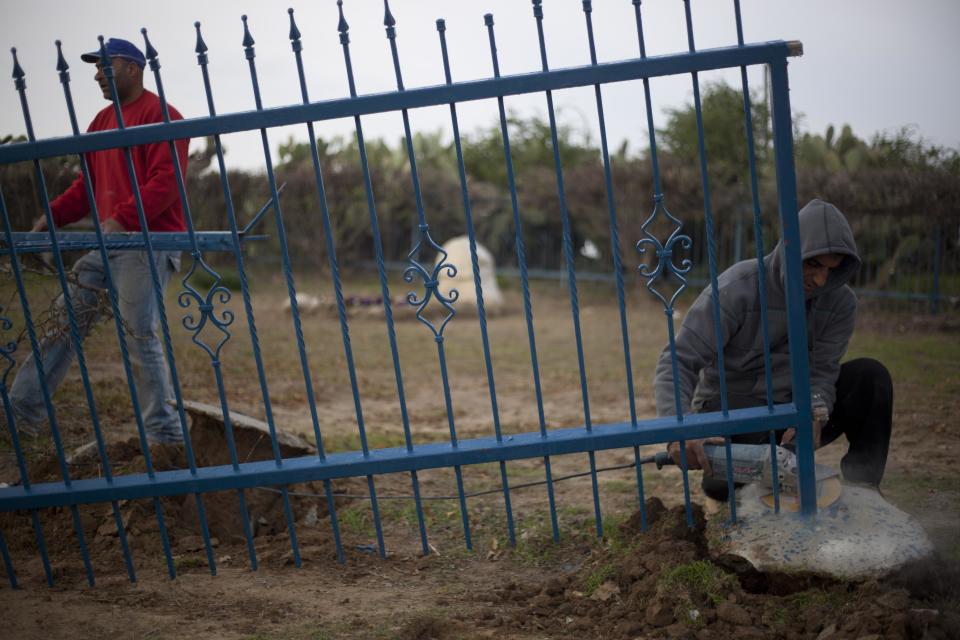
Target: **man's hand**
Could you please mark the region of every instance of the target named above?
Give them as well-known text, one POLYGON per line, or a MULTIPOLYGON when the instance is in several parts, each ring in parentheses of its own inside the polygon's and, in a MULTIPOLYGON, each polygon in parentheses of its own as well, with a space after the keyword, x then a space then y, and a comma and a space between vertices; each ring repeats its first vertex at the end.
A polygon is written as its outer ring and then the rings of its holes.
POLYGON ((101 222, 101 228, 103 233, 118 233, 128 231, 114 218, 107 218, 101 222))
MULTIPOLYGON (((709 438, 685 440, 687 461, 689 469, 703 469, 706 475, 712 475, 712 470, 709 461, 704 450, 704 444, 715 444, 724 445, 724 438, 714 437, 709 438)), ((681 466, 680 446, 678 442, 671 442, 668 446, 667 450, 676 465, 681 466)))
POLYGON ((47 230, 48 228, 46 217, 42 215, 34 221, 34 223, 31 229, 31 232, 42 232, 47 230))
MULTIPOLYGON (((814 449, 820 448, 821 436, 821 432, 827 421, 820 419, 815 419, 812 421, 813 429, 813 441, 814 449)), ((794 442, 796 433, 794 428, 791 428, 785 431, 780 443, 781 446, 794 442)))

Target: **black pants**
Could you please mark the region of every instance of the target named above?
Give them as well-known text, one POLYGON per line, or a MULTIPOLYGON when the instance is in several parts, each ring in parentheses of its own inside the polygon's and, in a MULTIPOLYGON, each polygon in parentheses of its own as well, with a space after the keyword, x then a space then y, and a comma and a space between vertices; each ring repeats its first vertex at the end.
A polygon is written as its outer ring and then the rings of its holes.
MULTIPOLYGON (((842 434, 846 436, 849 446, 841 462, 842 476, 849 481, 879 485, 884 472, 888 452, 892 426, 893 389, 891 377, 884 365, 874 359, 862 358, 842 363, 836 386, 836 401, 828 422, 821 431, 821 446, 831 443, 842 434)), ((725 479, 703 478, 702 487, 708 497, 724 501, 728 499, 728 485, 725 479)), ((729 409, 736 409, 765 405, 765 400, 730 394, 728 398, 729 409)), ((758 444, 769 442, 769 432, 732 435, 732 442, 758 444)), ((719 399, 705 403, 703 411, 719 411, 719 399)), ((777 443, 783 438, 784 429, 776 433, 777 443)))

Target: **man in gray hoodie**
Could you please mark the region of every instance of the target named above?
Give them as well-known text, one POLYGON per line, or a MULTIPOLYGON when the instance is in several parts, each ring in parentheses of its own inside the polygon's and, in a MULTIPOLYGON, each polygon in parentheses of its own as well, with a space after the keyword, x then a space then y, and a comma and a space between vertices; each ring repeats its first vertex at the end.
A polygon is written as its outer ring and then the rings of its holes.
MULTIPOLYGON (((850 481, 879 485, 883 475, 891 435, 893 390, 890 375, 882 363, 866 358, 841 363, 855 325, 857 300, 848 283, 861 265, 849 223, 834 205, 814 199, 798 213, 806 310, 811 391, 814 414, 814 447, 820 447, 845 434, 850 446, 841 463, 843 476, 850 481)), ((759 287, 760 270, 756 259, 738 262, 718 276, 723 355, 729 409, 766 405, 767 395, 759 287)), ((683 413, 718 411, 721 406, 712 292, 708 286, 690 307, 675 338, 678 376, 674 381, 668 344, 660 355, 655 374, 655 392, 658 416, 676 414, 675 384, 683 413)), ((792 384, 787 331, 784 254, 781 241, 764 259, 764 288, 767 306, 773 402, 784 403, 792 401, 792 384)), ((710 469, 702 445, 723 439, 685 440, 689 469, 710 469)), ((726 481, 705 479, 703 485, 706 494, 717 499, 727 499, 726 481)), ((734 442, 759 443, 768 442, 768 432, 732 436, 734 442)), ((793 429, 777 432, 778 443, 787 444, 795 437, 793 429)), ((667 448, 679 465, 680 446, 674 441, 667 448)))

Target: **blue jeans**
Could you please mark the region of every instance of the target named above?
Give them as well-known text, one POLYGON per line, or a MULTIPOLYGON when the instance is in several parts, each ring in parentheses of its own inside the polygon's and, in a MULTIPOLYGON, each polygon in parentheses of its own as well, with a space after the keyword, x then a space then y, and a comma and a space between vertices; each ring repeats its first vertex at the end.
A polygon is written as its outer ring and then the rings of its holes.
MULTIPOLYGON (((157 332, 160 319, 147 253, 143 251, 116 251, 108 254, 110 272, 117 290, 119 310, 124 326, 144 426, 149 440, 158 443, 177 443, 183 440, 178 413, 167 401, 173 397, 170 373, 157 332)), ((107 289, 107 277, 99 251, 93 251, 80 258, 72 268, 80 286, 70 285, 70 294, 81 335, 84 339, 99 318, 97 293, 94 289, 107 289)), ((20 368, 11 388, 10 397, 18 424, 38 425, 47 419, 35 358, 31 352, 20 368)), ((73 343, 68 331, 59 331, 42 337, 41 348, 46 385, 52 396, 64 378, 74 358, 73 343)), ((180 252, 155 251, 154 255, 162 290, 166 287, 172 273, 179 269, 180 252)), ((62 310, 64 303, 62 294, 56 303, 62 310)))

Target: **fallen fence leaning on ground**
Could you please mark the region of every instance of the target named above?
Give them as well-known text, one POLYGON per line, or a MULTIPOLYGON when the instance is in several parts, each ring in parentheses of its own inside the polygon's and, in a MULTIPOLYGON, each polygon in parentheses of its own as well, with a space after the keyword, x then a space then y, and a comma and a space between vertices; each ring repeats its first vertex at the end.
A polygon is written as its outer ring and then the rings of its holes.
MULTIPOLYGON (((66 305, 68 331, 76 354, 102 466, 102 478, 71 480, 50 388, 41 387, 63 481, 30 483, 7 389, 16 343, 7 343, 0 352, 5 364, 0 384, 6 418, 21 473, 20 485, 0 489, 0 511, 24 510, 32 515, 38 548, 50 585, 53 581, 38 511, 58 507, 69 508, 89 583, 95 582, 77 506, 110 502, 130 579, 136 579, 121 513, 121 500, 152 499, 170 577, 175 570, 159 497, 193 494, 211 574, 217 570, 204 510, 204 493, 235 490, 252 568, 257 562, 243 491, 264 486, 281 487, 294 563, 301 562, 287 486, 304 481, 323 481, 338 558, 344 558, 330 480, 349 477, 366 478, 380 555, 385 553, 375 482, 377 474, 410 473, 423 553, 430 553, 417 476, 421 469, 454 468, 465 544, 472 545, 462 467, 485 462, 499 463, 504 510, 510 542, 515 542, 506 462, 530 458, 543 460, 554 539, 560 537, 552 488, 551 455, 587 453, 589 460, 597 535, 603 535, 595 451, 631 447, 638 464, 641 445, 718 435, 726 437, 728 461, 730 435, 751 432, 772 430, 797 426, 802 511, 810 516, 816 510, 807 354, 787 69, 787 58, 801 54, 799 42, 744 44, 738 0, 734 0, 738 41, 735 46, 699 51, 695 49, 690 1, 684 0, 688 52, 672 55, 646 56, 640 0, 633 0, 640 57, 606 64, 597 62, 590 1, 582 2, 591 60, 584 66, 552 70, 548 67, 541 0, 532 0, 542 66, 539 71, 517 75, 500 75, 492 14, 485 15, 493 73, 491 78, 466 82, 452 81, 444 20, 436 21, 446 82, 432 87, 404 88, 394 17, 385 1, 385 25, 396 76, 396 92, 358 95, 351 60, 349 30, 340 0, 338 29, 350 92, 345 99, 310 102, 300 34, 290 9, 290 39, 300 82, 302 104, 273 108, 262 107, 253 39, 243 16, 243 44, 257 110, 217 115, 212 96, 206 45, 196 22, 196 51, 206 92, 210 116, 169 121, 157 52, 143 31, 145 50, 164 112, 164 123, 125 129, 115 97, 118 130, 80 134, 70 91, 68 66, 58 44, 58 68, 73 131, 72 136, 36 141, 30 117, 25 78, 14 49, 14 76, 28 133, 28 142, 0 147, 0 164, 32 161, 50 232, 14 233, 0 191, 0 207, 5 225, 2 253, 9 256, 30 348, 40 368, 41 337, 34 327, 18 257, 28 252, 51 251, 66 305), (674 302, 686 286, 691 260, 677 258, 692 245, 661 192, 649 78, 689 73, 697 109, 710 282, 716 284, 718 270, 701 114, 698 72, 740 67, 742 81, 759 269, 764 255, 746 68, 766 64, 770 75, 781 232, 786 244, 789 338, 795 403, 774 404, 771 393, 769 339, 765 334, 768 403, 764 407, 728 410, 721 358, 722 410, 683 416, 677 390, 677 417, 637 420, 621 257, 602 100, 603 84, 642 80, 655 188, 651 212, 636 243, 640 276, 664 309, 671 351, 674 347, 674 302), (145 474, 113 475, 106 454, 61 251, 95 249, 106 260, 107 251, 183 249, 193 257, 177 300, 186 311, 182 324, 209 359, 216 379, 231 465, 198 467, 194 456, 160 282, 152 259, 152 285, 161 313, 162 338, 173 381, 188 468, 161 472, 153 469, 112 278, 108 292, 146 468, 145 474), (196 232, 183 180, 177 181, 188 228, 186 233, 103 234, 94 211, 95 234, 55 232, 40 161, 49 157, 83 153, 110 148, 124 149, 142 229, 147 229, 129 148, 164 141, 213 136, 229 226, 229 232, 196 232), (601 142, 628 399, 621 423, 595 424, 591 421, 574 256, 553 99, 555 90, 594 87, 601 142), (460 145, 457 104, 477 100, 497 101, 513 219, 539 431, 505 436, 501 429, 467 182, 460 145), (583 408, 583 424, 549 429, 544 416, 529 282, 504 97, 543 92, 551 127, 563 246, 583 408), (371 449, 368 444, 331 226, 336 213, 328 211, 313 122, 345 117, 354 119, 405 442, 404 448, 371 449), (325 454, 268 137, 271 127, 305 124, 312 149, 319 207, 355 409, 360 451, 325 454), (317 456, 284 459, 280 453, 244 266, 243 244, 247 238, 234 213, 220 135, 260 130, 273 214, 305 390, 317 445, 317 456), (441 294, 438 277, 457 272, 430 231, 422 200, 408 113, 413 108, 448 105, 456 148, 491 408, 492 437, 458 440, 447 374, 444 329, 455 316, 457 293, 441 294), (436 343, 450 443, 415 444, 408 416, 372 182, 363 139, 362 116, 386 112, 401 113, 419 224, 403 277, 424 287, 405 296, 436 343), (241 463, 235 448, 220 359, 235 316, 224 308, 232 295, 203 257, 210 250, 234 254, 274 459, 241 463), (214 281, 204 293, 192 279, 201 271, 214 281), (667 237, 654 236, 655 225, 670 226, 667 237), (424 313, 430 305, 442 307, 441 313, 424 313), (437 254, 435 264, 421 256, 437 254)), ((0 531, 0 546, 11 585, 16 585, 15 569, 0 531)), ((688 520, 693 523, 685 458, 682 473, 688 520)), ((641 465, 637 464, 637 491, 643 516, 644 493, 641 465)), ((104 75, 117 95, 111 65, 103 64, 104 75)), ((14 320, 2 317, 3 329, 10 331, 14 320)), ((109 60, 101 37, 101 60, 109 60)))

